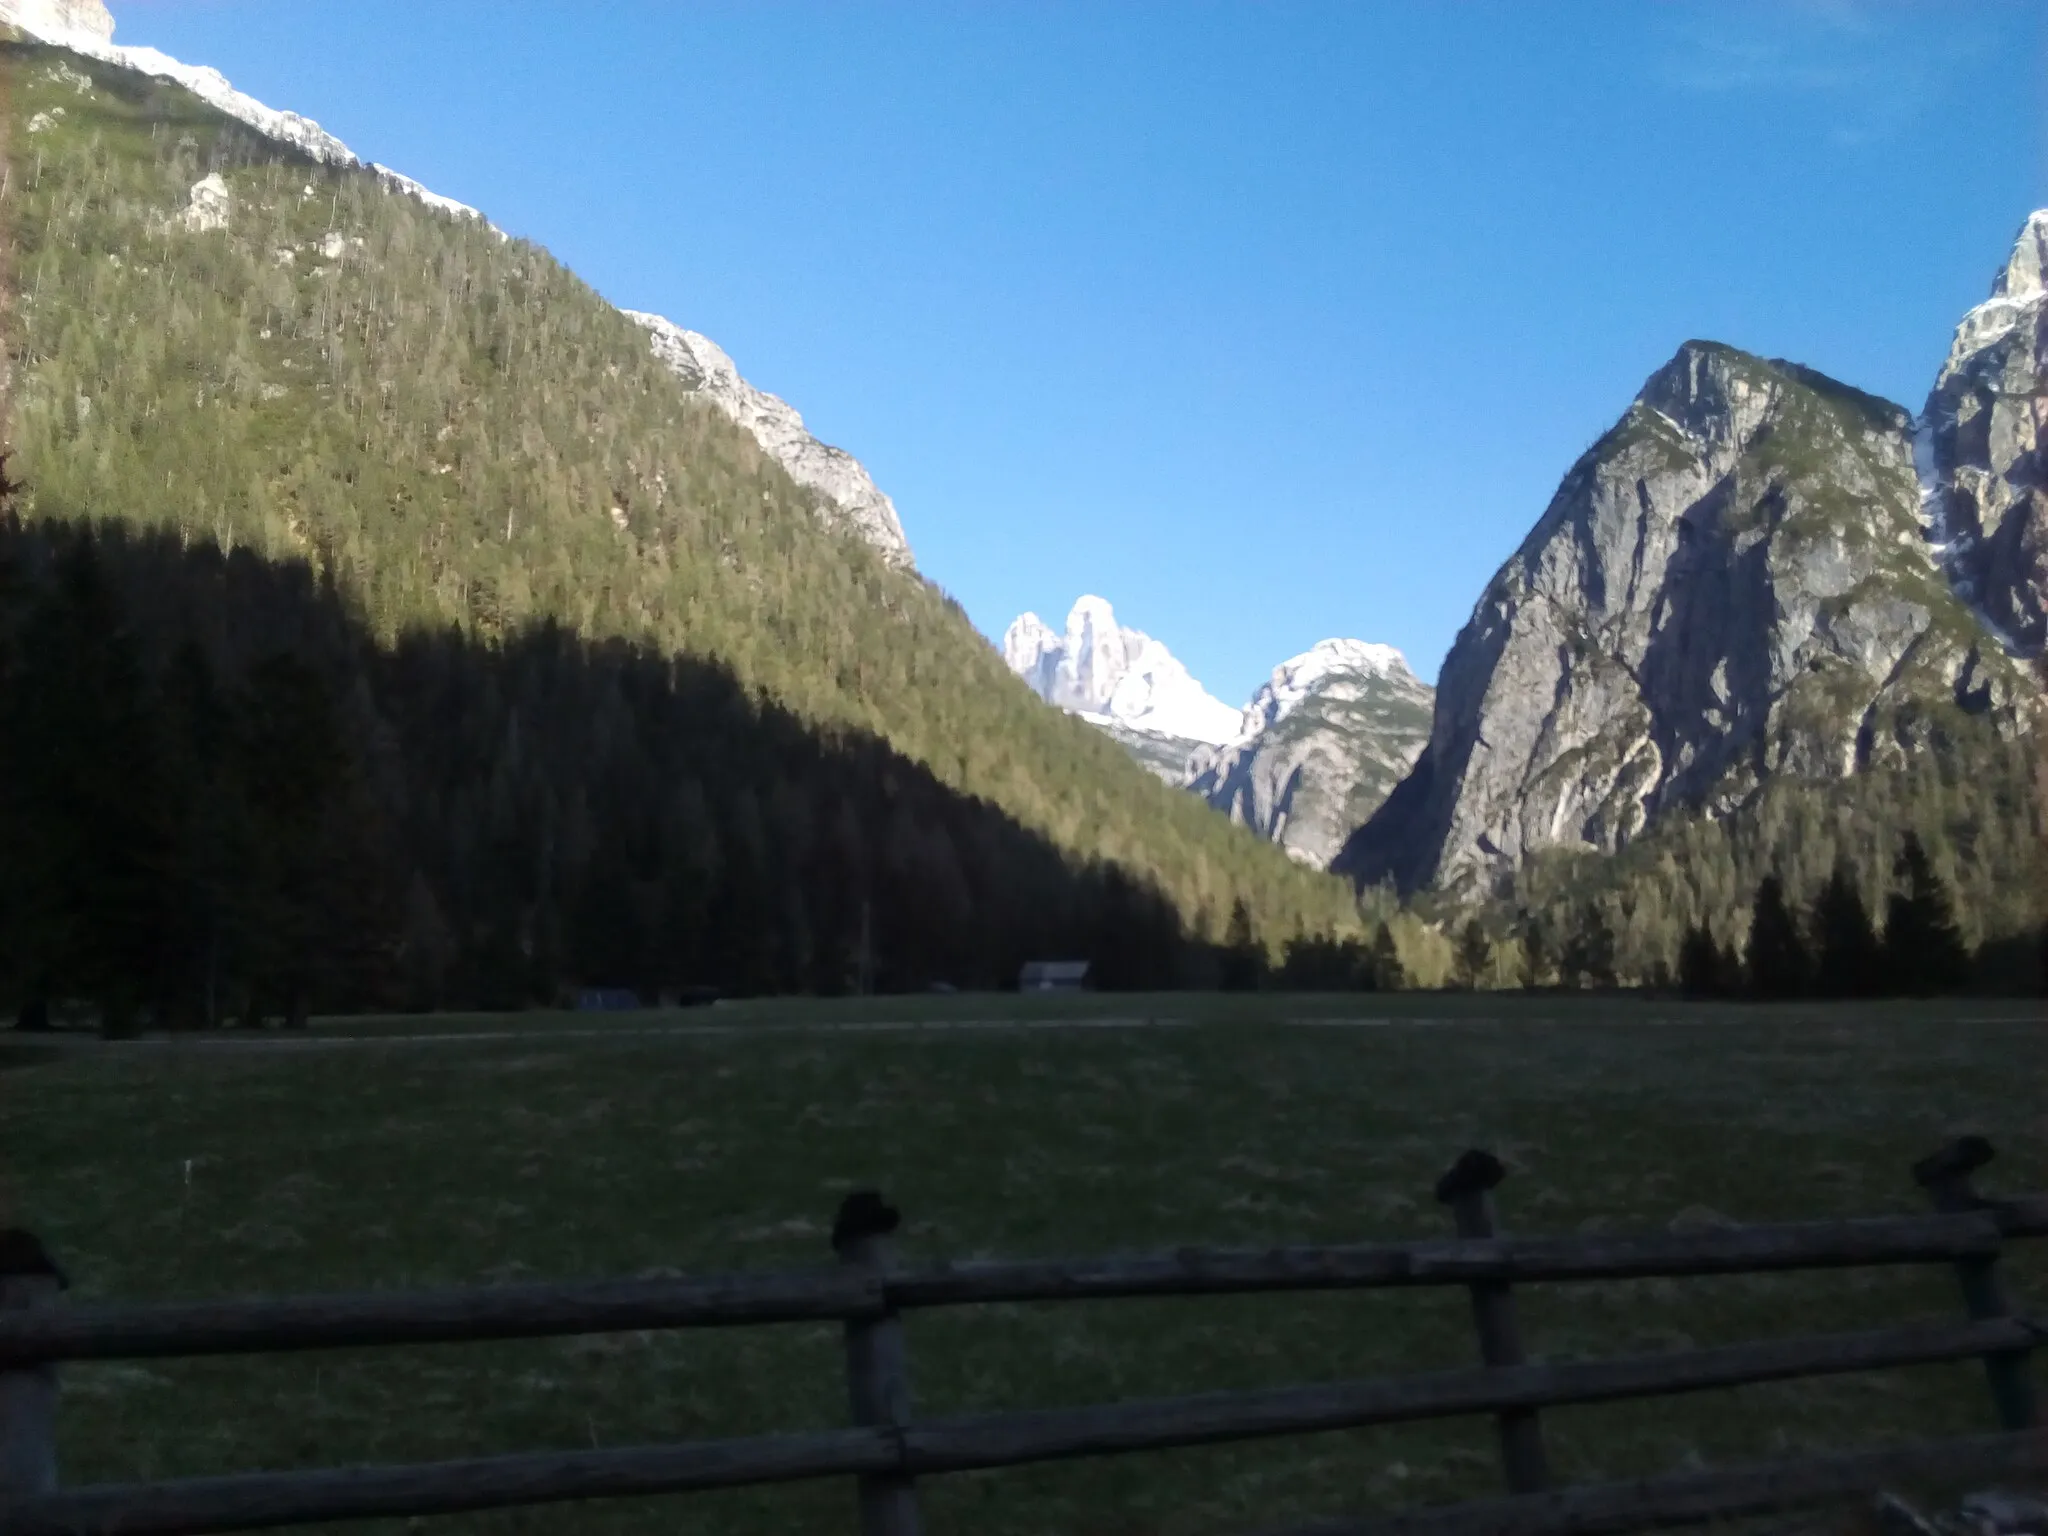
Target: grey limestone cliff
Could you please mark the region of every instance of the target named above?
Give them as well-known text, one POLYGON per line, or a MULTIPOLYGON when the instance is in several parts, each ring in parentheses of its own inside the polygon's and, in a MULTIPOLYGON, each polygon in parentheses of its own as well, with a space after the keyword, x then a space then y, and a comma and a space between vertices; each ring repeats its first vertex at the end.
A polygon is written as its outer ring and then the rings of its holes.
POLYGON ((1917 446, 1928 520, 1956 590, 2024 654, 2039 655, 2048 636, 2048 391, 2048 209, 2027 220, 1988 300, 1964 317, 1923 413, 1917 446))
POLYGON ((1429 743, 1410 775, 1346 846, 1334 867, 1366 883, 1390 878, 1402 887, 1489 885, 1537 849, 1563 845, 1613 851, 1670 810, 1725 814, 1774 772, 1826 777, 1897 759, 1935 734, 1949 710, 1985 714, 2016 731, 2034 694, 2032 683, 1950 586, 1923 524, 1909 413, 1793 364, 1763 360, 1711 342, 1689 342, 1651 378, 1624 416, 1567 474, 1541 520, 1487 588, 1443 667, 1429 743))
POLYGON ((1433 694, 1393 648, 1350 640, 1328 640, 1278 666, 1247 707, 1238 740, 1197 750, 1186 771, 1185 785, 1224 813, 1280 845, 1298 861, 1327 866, 1349 834, 1376 810, 1409 768, 1429 737, 1433 694))

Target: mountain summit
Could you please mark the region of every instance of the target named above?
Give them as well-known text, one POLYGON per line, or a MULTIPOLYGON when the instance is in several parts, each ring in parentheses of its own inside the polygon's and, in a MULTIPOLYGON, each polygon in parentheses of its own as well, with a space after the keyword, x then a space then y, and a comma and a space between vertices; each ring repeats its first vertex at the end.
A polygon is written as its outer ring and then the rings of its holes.
POLYGON ((1394 648, 1350 639, 1328 639, 1276 667, 1243 710, 1234 712, 1207 692, 1161 642, 1119 625, 1107 600, 1086 595, 1074 605, 1061 634, 1030 612, 1014 621, 1003 637, 1004 660, 1040 697, 1087 720, 1119 741, 1159 777, 1194 794, 1307 865, 1325 866, 1350 832, 1375 810, 1416 757, 1428 736, 1433 695, 1394 648))
POLYGON ((1433 691, 1413 674, 1399 650, 1352 639, 1327 639, 1276 667, 1246 706, 1235 742, 1198 749, 1188 764, 1186 785, 1217 809, 1283 847, 1298 861, 1322 867, 1340 850, 1348 835, 1377 809, 1422 751, 1430 732, 1433 691))
POLYGON ((10 23, 52 41, 63 41, 61 34, 76 34, 110 43, 115 31, 115 21, 102 0, 0 0, 0 22, 10 23))
POLYGON ((1900 761, 1940 737, 1958 715, 1982 715, 2008 734, 2017 730, 2036 689, 1940 569, 1941 532, 1924 526, 1909 413, 1800 366, 1694 340, 1654 374, 1622 417, 1567 473, 1542 518, 1484 592, 1444 665, 1430 742, 1415 768, 1335 863, 1365 884, 1391 877, 1401 888, 1495 884, 1546 846, 1616 850, 1672 811, 1724 814, 1744 804, 1772 774, 1822 780, 1900 761))
POLYGON ((2048 209, 2033 213, 2022 228, 2005 265, 1994 278, 1991 296, 1963 317, 1921 417, 1915 448, 1930 536, 1957 592, 2017 650, 2036 656, 2048 645, 2048 461, 2044 461, 2043 433, 2048 419, 2048 209))
POLYGON ((1209 694, 1164 644, 1143 633, 1120 625, 1108 600, 1084 594, 1069 611, 1062 635, 1033 613, 1021 614, 1005 632, 1002 648, 1005 662, 1047 702, 1090 719, 1127 742, 1154 771, 1174 782, 1195 746, 1228 742, 1238 734, 1241 713, 1209 694))

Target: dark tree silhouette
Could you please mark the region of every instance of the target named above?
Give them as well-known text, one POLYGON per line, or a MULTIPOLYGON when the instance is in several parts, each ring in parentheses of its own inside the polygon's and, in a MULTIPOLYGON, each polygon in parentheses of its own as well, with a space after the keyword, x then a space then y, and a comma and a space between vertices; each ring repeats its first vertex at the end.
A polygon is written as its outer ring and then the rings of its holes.
POLYGON ((1459 985, 1468 990, 1477 989, 1487 970, 1492 956, 1492 944, 1480 919, 1474 918, 1467 922, 1460 935, 1456 953, 1456 968, 1459 985))
POLYGON ((1560 955, 1559 968, 1561 981, 1568 988, 1577 989, 1581 987, 1612 988, 1617 984, 1615 933, 1603 910, 1594 902, 1580 905, 1573 928, 1560 955))
POLYGON ((1403 990, 1407 984, 1407 974, 1389 925, 1383 921, 1377 927, 1372 946, 1372 975, 1374 988, 1383 991, 1403 990))
POLYGON ((1762 880, 1754 900, 1745 958, 1751 993, 1763 999, 1787 999, 1805 995, 1812 984, 1812 962, 1786 899, 1783 883, 1775 874, 1762 880))
POLYGON ((1884 967, 1890 992, 1909 996, 1930 996, 1959 990, 1968 979, 1969 956, 1954 916, 1950 893, 1935 871, 1918 837, 1909 833, 1903 840, 1894 873, 1904 888, 1893 892, 1888 901, 1883 943, 1884 967))
POLYGON ((1880 942, 1852 869, 1839 862, 1815 902, 1814 932, 1817 945, 1816 990, 1822 996, 1834 998, 1864 997, 1875 994, 1884 983, 1880 942))
POLYGON ((1707 928, 1694 924, 1686 929, 1680 944, 1678 960, 1678 983, 1685 996, 1695 998, 1714 998, 1725 996, 1728 990, 1721 949, 1707 928))

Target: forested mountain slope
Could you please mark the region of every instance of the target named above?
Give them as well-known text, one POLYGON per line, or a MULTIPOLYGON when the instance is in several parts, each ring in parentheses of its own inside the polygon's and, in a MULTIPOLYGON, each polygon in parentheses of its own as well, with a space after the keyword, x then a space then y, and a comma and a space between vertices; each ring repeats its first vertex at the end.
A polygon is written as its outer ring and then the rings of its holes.
MULTIPOLYGON (((17 42, 0 51, 6 98, 8 422, 20 513, 4 632, 20 710, 52 704, 29 673, 38 646, 102 614, 159 758, 220 706, 260 722, 273 687, 303 740, 331 732, 346 763, 332 791, 399 829, 378 848, 413 926, 446 951, 434 974, 481 976, 484 953, 539 954, 593 902, 632 907, 650 934, 676 902, 740 903, 783 958, 750 971, 725 954, 662 962, 647 981, 834 986, 846 980, 869 922, 886 980, 994 980, 1015 947, 996 931, 1027 900, 1049 907, 1033 938, 1081 942, 1084 914, 1116 908, 1160 942, 1153 979, 1171 973, 1178 934, 1219 937, 1239 901, 1270 940, 1353 924, 1350 894, 1154 780, 1098 732, 1043 708, 942 593, 815 515, 813 499, 732 420, 689 394, 649 350, 645 334, 537 248, 423 204, 364 170, 319 165, 228 120, 177 86, 51 48, 17 42), (946 938, 887 951, 911 888, 957 896, 946 938), (815 861, 836 836, 845 900, 819 899, 815 861), (562 692, 563 668, 586 669, 589 693, 562 692)), ((631 979, 567 939, 526 983, 631 979)), ((332 798, 291 811, 309 829, 344 802, 332 798)), ((366 936, 398 957, 405 935, 366 936)), ((167 800, 165 824, 198 813, 167 800)))

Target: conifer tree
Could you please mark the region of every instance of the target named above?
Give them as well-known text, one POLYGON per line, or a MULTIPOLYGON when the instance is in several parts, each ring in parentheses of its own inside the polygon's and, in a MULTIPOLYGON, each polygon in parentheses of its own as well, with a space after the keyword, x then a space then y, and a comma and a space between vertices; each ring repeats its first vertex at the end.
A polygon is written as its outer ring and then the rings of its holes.
POLYGON ((1482 922, 1476 917, 1468 921, 1461 932, 1455 957, 1458 982, 1465 990, 1477 990, 1491 962, 1492 946, 1482 922))
POLYGON ((1371 971, 1373 988, 1382 991, 1396 991, 1406 989, 1408 977, 1389 924, 1382 920, 1376 930, 1372 946, 1371 971))
POLYGON ((1678 983, 1685 996, 1701 999, 1725 996, 1727 990, 1726 977, 1721 949, 1707 928, 1696 924, 1686 929, 1680 944, 1678 958, 1678 983))
POLYGON ((1955 920, 1951 898, 1916 834, 1906 833, 1893 872, 1904 888, 1893 892, 1888 901, 1883 943, 1885 970, 1891 992, 1909 996, 1932 996, 1961 989, 1968 976, 1968 953, 1955 920))
POLYGON ((1845 862, 1838 862, 1815 903, 1814 928, 1817 947, 1816 991, 1823 997, 1848 998, 1870 996, 1883 986, 1882 953, 1878 937, 1852 870, 1845 862))
POLYGON ((1762 999, 1785 999, 1803 996, 1811 985, 1812 964, 1787 900, 1782 881, 1775 873, 1761 881, 1753 904, 1745 959, 1751 993, 1762 999))

